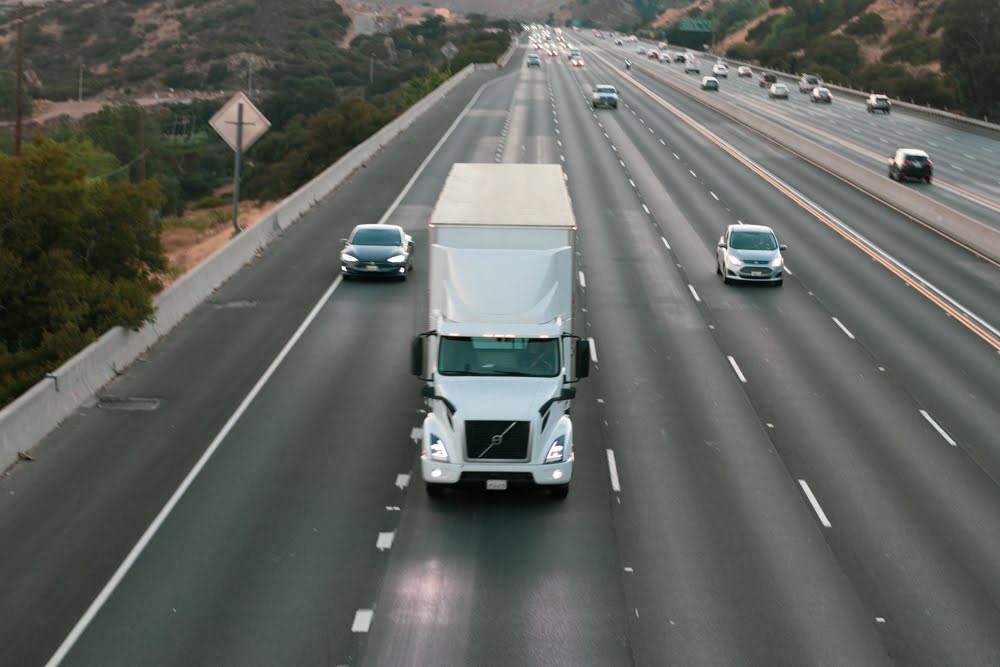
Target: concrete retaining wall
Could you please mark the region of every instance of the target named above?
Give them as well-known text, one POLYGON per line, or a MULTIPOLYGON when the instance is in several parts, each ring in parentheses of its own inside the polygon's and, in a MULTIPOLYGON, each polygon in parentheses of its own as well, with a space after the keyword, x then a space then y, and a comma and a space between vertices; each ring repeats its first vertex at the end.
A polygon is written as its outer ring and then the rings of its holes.
POLYGON ((18 452, 28 450, 62 421, 169 331, 224 282, 255 256, 257 250, 271 242, 315 204, 325 197, 399 134, 405 130, 472 73, 476 67, 469 65, 344 156, 322 173, 284 200, 254 225, 214 253, 210 257, 155 298, 155 321, 134 332, 116 326, 0 411, 0 470, 16 461, 18 452))

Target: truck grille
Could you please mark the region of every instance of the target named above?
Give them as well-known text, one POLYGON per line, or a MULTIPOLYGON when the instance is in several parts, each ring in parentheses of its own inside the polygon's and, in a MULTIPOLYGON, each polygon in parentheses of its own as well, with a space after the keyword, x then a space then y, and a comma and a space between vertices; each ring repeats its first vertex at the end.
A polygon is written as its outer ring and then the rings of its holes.
POLYGON ((466 451, 468 460, 509 460, 528 461, 529 427, 528 422, 506 421, 468 421, 466 425, 466 451))

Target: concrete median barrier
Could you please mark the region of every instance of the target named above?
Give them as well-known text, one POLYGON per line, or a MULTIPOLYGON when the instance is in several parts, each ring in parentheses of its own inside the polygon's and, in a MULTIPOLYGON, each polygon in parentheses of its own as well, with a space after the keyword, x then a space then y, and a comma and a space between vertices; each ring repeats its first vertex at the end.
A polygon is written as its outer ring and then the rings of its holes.
POLYGON ((125 369, 251 259, 320 200, 328 195, 457 86, 472 74, 476 67, 469 65, 456 74, 279 204, 254 225, 229 242, 155 298, 155 320, 136 331, 116 327, 106 333, 0 411, 0 470, 17 461, 18 452, 27 451, 81 405, 93 398, 97 391, 125 369))

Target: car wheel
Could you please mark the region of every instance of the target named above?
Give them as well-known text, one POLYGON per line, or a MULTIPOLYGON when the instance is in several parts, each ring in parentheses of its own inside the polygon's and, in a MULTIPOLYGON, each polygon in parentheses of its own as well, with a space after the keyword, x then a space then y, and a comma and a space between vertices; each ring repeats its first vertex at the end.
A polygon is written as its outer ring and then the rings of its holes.
POLYGON ((894 176, 892 171, 890 170, 888 173, 888 178, 889 176, 890 180, 895 180, 894 176))
POLYGON ((716 265, 716 271, 717 275, 722 275, 722 272, 720 264, 719 264, 717 260, 716 265))
POLYGON ((444 491, 444 485, 435 483, 425 482, 425 489, 428 496, 432 498, 438 498, 442 496, 444 491))
POLYGON ((562 500, 567 498, 569 491, 569 484, 565 484, 563 485, 559 485, 548 487, 548 493, 553 499, 562 500))
POLYGON ((732 282, 729 278, 725 273, 724 270, 720 270, 720 272, 722 276, 722 280, 724 285, 728 285, 732 282))
POLYGON ((925 178, 925 180, 928 185, 932 183, 932 177, 929 176, 925 178))

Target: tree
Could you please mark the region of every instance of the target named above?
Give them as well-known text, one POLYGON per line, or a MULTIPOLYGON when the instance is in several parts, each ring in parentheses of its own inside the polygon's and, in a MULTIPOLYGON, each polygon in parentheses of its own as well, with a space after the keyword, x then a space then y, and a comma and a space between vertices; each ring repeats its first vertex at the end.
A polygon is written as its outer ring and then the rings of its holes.
POLYGON ((962 104, 978 116, 1000 111, 1000 91, 995 84, 1000 78, 1000 3, 995 0, 948 0, 939 10, 943 17, 944 30, 940 49, 942 65, 945 71, 955 78, 962 104))

